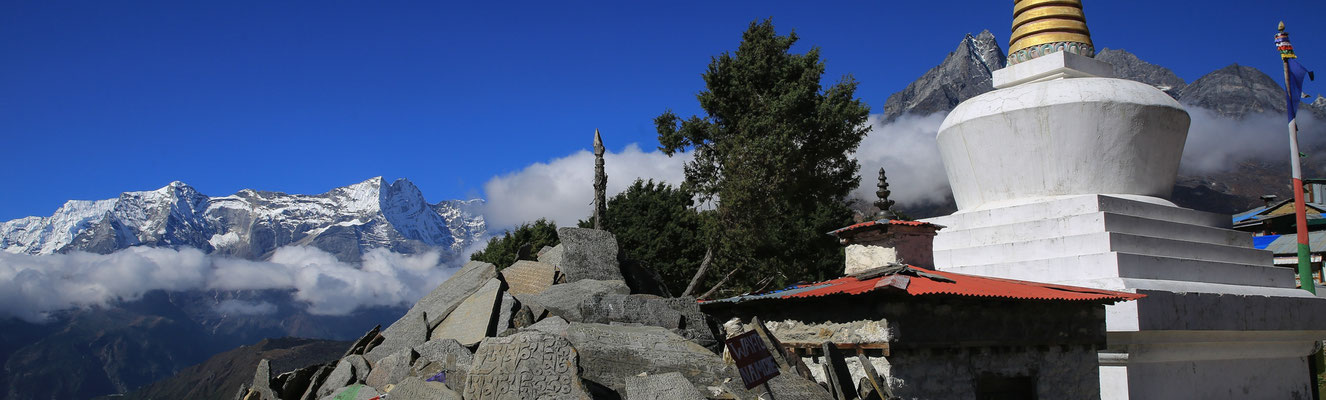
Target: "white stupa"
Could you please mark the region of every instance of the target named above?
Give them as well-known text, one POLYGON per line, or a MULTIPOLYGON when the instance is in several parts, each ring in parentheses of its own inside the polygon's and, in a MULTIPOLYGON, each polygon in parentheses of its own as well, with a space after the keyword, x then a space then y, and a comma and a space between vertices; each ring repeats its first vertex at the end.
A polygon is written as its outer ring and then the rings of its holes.
POLYGON ((1167 200, 1174 184, 1190 121, 1183 106, 1155 87, 1113 77, 1112 66, 1096 59, 1079 0, 1016 0, 1008 67, 994 72, 995 90, 957 105, 941 126, 937 140, 959 211, 926 221, 946 226, 934 240, 934 263, 939 270, 1143 293, 1148 298, 1107 307, 1108 348, 1100 352, 1102 399, 1311 398, 1308 356, 1317 340, 1326 339, 1326 301, 1297 288, 1293 270, 1273 267, 1271 253, 1253 248, 1250 234, 1230 230, 1231 216, 1180 208, 1167 200))

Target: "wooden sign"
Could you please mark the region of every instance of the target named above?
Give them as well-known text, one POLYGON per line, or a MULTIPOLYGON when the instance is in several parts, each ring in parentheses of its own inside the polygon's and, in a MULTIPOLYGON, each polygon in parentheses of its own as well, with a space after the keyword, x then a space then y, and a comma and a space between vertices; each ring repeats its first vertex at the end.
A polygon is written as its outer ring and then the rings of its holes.
POLYGON ((764 383, 770 379, 779 375, 779 367, 763 340, 753 331, 749 331, 726 340, 725 344, 734 360, 747 389, 751 389, 764 383))

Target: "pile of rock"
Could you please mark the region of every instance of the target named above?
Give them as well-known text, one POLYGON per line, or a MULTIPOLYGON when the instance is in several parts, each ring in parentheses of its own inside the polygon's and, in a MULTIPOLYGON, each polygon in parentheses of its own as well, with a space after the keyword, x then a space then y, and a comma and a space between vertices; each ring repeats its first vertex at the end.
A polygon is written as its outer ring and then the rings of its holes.
MULTIPOLYGON (((718 353, 722 348, 717 326, 700 310, 694 298, 668 298, 645 292, 662 287, 655 274, 620 266, 616 240, 609 232, 589 229, 565 228, 559 230, 560 245, 540 251, 539 261, 521 261, 499 272, 492 264, 472 261, 412 307, 404 316, 383 331, 375 328, 358 341, 335 363, 307 367, 272 377, 265 361, 256 371, 253 383, 236 396, 245 399, 460 399, 611 398, 645 399, 756 398, 758 393, 745 390, 733 366, 718 353)), ((771 382, 778 394, 780 386, 796 396, 779 398, 828 398, 828 393, 810 381, 789 372, 771 382)))

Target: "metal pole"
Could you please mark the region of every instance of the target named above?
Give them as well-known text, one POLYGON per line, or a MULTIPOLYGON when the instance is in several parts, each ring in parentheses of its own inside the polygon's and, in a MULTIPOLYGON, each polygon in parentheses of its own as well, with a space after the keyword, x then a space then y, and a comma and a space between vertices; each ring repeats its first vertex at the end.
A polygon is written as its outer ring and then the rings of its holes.
MULTIPOLYGON (((1297 128, 1295 120, 1290 120, 1288 124, 1291 152, 1292 180, 1296 218, 1297 238, 1298 274, 1301 288, 1315 294, 1315 284, 1312 278, 1309 239, 1306 217, 1306 210, 1300 163, 1300 154, 1297 135, 1297 128)), ((1289 63, 1287 58, 1282 57, 1284 70, 1286 96, 1291 96, 1289 63)), ((1280 32, 1284 31, 1283 23, 1280 23, 1280 32)), ((1293 105, 1287 103, 1287 107, 1293 105)), ((1287 110, 1291 113, 1295 110, 1287 110)))

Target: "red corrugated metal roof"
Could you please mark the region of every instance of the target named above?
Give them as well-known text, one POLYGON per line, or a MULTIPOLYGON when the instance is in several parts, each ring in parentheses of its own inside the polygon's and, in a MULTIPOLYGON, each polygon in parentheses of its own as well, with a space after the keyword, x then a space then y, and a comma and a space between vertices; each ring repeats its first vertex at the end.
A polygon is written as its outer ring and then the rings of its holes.
POLYGON ((803 285, 785 290, 759 295, 745 296, 715 301, 737 303, 751 300, 805 298, 842 294, 855 295, 880 290, 890 290, 914 296, 927 295, 949 295, 1014 299, 1110 302, 1136 300, 1146 296, 1140 294, 1062 285, 977 276, 948 272, 917 269, 921 272, 946 278, 952 282, 914 275, 906 272, 881 276, 868 279, 860 279, 850 276, 822 282, 803 285), (894 278, 902 276, 909 278, 905 290, 889 284, 894 278))
POLYGON ((863 222, 829 232, 827 234, 836 235, 878 225, 895 225, 918 226, 927 226, 934 227, 938 229, 943 228, 943 226, 923 221, 908 221, 902 220, 880 219, 882 220, 869 221, 863 222))

